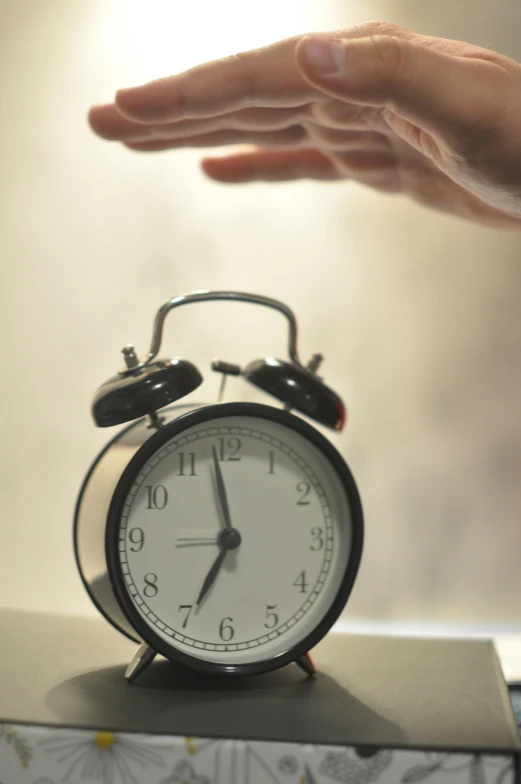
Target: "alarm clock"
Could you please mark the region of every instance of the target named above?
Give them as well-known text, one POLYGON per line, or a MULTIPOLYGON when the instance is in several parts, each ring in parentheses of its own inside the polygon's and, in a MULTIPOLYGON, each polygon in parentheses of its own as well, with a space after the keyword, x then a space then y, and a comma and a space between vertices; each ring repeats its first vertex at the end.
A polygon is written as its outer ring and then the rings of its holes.
POLYGON ((94 605, 116 629, 139 644, 125 675, 130 682, 159 654, 174 662, 208 673, 239 675, 264 673, 295 661, 309 676, 315 672, 309 653, 337 620, 351 593, 360 564, 363 541, 363 512, 353 475, 337 449, 309 420, 337 432, 345 423, 345 408, 339 396, 316 374, 322 357, 317 353, 304 365, 297 352, 297 322, 291 308, 278 300, 247 293, 228 291, 198 291, 168 300, 156 314, 149 353, 140 360, 131 344, 123 349, 125 365, 96 392, 92 406, 93 421, 100 427, 124 426, 97 456, 81 487, 74 517, 74 545, 79 574, 94 605), (202 383, 202 375, 192 362, 179 358, 158 358, 166 315, 179 306, 218 300, 249 303, 277 310, 288 321, 288 357, 284 360, 269 357, 241 366, 216 359, 210 367, 223 376, 218 401, 210 405, 181 401, 202 383), (267 403, 222 401, 227 376, 239 376, 267 394, 267 403))

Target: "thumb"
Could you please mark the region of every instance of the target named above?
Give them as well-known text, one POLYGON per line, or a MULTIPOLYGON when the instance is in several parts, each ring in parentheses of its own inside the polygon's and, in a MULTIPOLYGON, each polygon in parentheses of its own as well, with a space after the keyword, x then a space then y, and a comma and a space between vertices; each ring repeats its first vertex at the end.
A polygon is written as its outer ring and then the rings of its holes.
POLYGON ((375 107, 385 107, 430 133, 443 137, 450 146, 461 147, 462 135, 467 138, 470 130, 486 132, 498 127, 498 117, 505 114, 505 85, 511 74, 496 62, 472 56, 457 56, 439 51, 422 43, 390 35, 376 35, 367 37, 346 39, 313 35, 302 38, 296 49, 296 62, 304 78, 323 93, 346 102, 375 107))

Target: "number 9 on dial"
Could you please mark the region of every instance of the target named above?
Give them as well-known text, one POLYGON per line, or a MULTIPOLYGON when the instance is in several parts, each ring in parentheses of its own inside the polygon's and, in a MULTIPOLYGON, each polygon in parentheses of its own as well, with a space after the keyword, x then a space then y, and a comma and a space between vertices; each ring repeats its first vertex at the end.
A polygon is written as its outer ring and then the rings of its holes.
POLYGON ((171 299, 157 312, 150 352, 141 361, 129 345, 123 351, 127 367, 100 387, 93 402, 94 421, 101 427, 130 423, 104 449, 87 474, 77 502, 74 531, 75 551, 80 574, 91 599, 113 626, 141 644, 126 673, 129 681, 142 671, 157 653, 184 665, 210 673, 251 674, 266 672, 295 661, 309 673, 314 670, 308 654, 337 620, 352 590, 361 560, 364 518, 355 481, 339 452, 304 416, 337 431, 344 425, 345 411, 341 398, 315 374, 322 357, 315 353, 306 365, 300 361, 296 346, 297 325, 292 311, 280 301, 241 292, 201 292, 171 299), (233 300, 265 306, 283 313, 289 323, 288 361, 271 358, 251 362, 243 368, 218 360, 211 364, 214 371, 241 377, 283 404, 283 408, 249 402, 232 402, 203 405, 177 402, 197 388, 203 378, 191 361, 179 359, 157 359, 166 313, 183 304, 211 300, 233 300))
POLYGON ((362 511, 354 480, 339 453, 316 429, 292 414, 259 404, 232 403, 198 409, 175 419, 148 439, 131 460, 118 483, 108 510, 106 533, 107 575, 118 605, 117 616, 109 619, 133 637, 135 633, 158 653, 201 670, 240 673, 260 673, 300 659, 323 637, 342 611, 355 580, 362 549, 362 511))

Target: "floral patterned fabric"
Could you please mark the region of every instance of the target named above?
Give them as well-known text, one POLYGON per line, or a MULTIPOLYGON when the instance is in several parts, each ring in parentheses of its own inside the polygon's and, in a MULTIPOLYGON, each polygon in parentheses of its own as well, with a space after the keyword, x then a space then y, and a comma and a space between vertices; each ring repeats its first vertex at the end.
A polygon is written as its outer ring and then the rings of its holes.
POLYGON ((104 730, 92 731, 48 727, 0 725, 0 784, 374 784, 414 784, 424 781, 428 784, 515 784, 513 763, 510 757, 363 748, 346 748, 264 742, 246 742, 115 733, 104 730))

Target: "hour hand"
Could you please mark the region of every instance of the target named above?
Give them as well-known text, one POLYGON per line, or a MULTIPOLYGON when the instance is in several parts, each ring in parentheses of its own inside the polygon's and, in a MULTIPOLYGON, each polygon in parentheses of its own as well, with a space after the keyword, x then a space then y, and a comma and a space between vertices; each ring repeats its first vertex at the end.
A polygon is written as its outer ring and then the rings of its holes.
POLYGON ((210 569, 205 579, 197 600, 196 605, 199 606, 215 581, 218 574, 223 564, 226 555, 228 551, 233 550, 239 547, 241 543, 241 534, 235 529, 231 528, 222 530, 218 539, 218 543, 221 549, 216 559, 210 569))
POLYGON ((206 577, 198 597, 196 604, 200 605, 203 599, 211 588, 221 568, 227 553, 227 548, 223 547, 209 571, 206 577))

